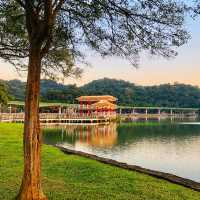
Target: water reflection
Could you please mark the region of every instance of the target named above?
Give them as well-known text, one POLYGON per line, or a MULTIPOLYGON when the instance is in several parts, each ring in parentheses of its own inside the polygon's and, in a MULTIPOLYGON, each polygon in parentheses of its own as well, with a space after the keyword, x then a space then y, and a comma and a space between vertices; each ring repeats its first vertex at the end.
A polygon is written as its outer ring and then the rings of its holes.
POLYGON ((174 124, 153 122, 151 123, 129 123, 117 124, 113 123, 108 125, 90 126, 74 126, 57 127, 44 129, 44 142, 48 144, 60 144, 68 148, 83 151, 101 156, 110 158, 131 164, 139 165, 148 168, 158 170, 175 174, 183 177, 192 179, 200 182, 200 125, 188 124, 174 124))
POLYGON ((75 125, 71 125, 60 127, 61 126, 56 127, 50 129, 48 128, 44 130, 44 142, 50 144, 61 144, 68 143, 76 146, 81 145, 94 147, 103 148, 112 148, 117 142, 117 124, 115 123, 111 123, 108 125, 92 125, 94 126, 89 125, 85 126, 75 125))

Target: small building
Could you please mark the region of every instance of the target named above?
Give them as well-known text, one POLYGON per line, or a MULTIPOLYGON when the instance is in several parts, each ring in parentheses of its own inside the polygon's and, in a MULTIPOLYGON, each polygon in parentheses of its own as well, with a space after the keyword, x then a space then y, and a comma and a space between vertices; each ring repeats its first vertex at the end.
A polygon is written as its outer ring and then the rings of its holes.
POLYGON ((100 117, 111 116, 116 116, 116 112, 117 106, 116 104, 117 98, 113 96, 109 95, 102 95, 100 96, 81 96, 77 98, 77 99, 79 103, 79 112, 81 116, 96 116, 100 117))

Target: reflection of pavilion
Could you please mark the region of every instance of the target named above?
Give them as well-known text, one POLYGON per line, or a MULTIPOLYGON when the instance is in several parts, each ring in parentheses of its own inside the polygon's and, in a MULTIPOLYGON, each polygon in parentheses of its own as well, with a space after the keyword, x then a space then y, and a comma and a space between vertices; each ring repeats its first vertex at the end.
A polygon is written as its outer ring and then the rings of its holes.
POLYGON ((71 126, 71 128, 68 127, 66 130, 66 135, 72 137, 75 141, 76 144, 86 145, 90 145, 96 147, 106 147, 108 148, 113 146, 117 141, 117 132, 116 127, 117 127, 116 123, 111 123, 108 125, 103 125, 89 126, 91 125, 85 126, 71 126))

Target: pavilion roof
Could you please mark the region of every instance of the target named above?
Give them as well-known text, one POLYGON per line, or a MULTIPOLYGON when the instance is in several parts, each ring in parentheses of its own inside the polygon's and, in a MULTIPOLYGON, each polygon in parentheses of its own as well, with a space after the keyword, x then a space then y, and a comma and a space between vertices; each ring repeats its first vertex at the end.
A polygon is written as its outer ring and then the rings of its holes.
POLYGON ((116 109, 117 107, 117 105, 109 102, 110 101, 104 100, 100 100, 100 101, 95 103, 91 105, 92 108, 99 109, 105 108, 110 109, 116 109))
POLYGON ((79 101, 99 101, 103 100, 110 101, 115 101, 118 99, 116 97, 109 95, 100 95, 96 96, 81 96, 77 98, 75 98, 79 101))

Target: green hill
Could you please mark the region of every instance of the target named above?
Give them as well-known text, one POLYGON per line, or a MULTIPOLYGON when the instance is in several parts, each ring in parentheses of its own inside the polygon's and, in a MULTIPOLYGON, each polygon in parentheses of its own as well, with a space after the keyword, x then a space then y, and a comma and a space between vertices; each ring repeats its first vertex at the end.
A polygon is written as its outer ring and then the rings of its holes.
MULTIPOLYGON (((75 98, 81 95, 102 95, 104 94, 116 96, 118 99, 118 105, 153 106, 183 107, 200 107, 200 88, 196 86, 187 85, 178 83, 172 84, 164 84, 156 86, 141 86, 122 80, 104 78, 104 79, 95 80, 78 88, 76 85, 64 85, 51 80, 42 79, 41 84, 41 100, 49 102, 59 102, 72 103, 76 102, 75 98)), ((25 92, 25 83, 19 80, 12 80, 8 81, 4 81, 8 88, 9 94, 16 100, 20 101, 24 100, 25 92)))

